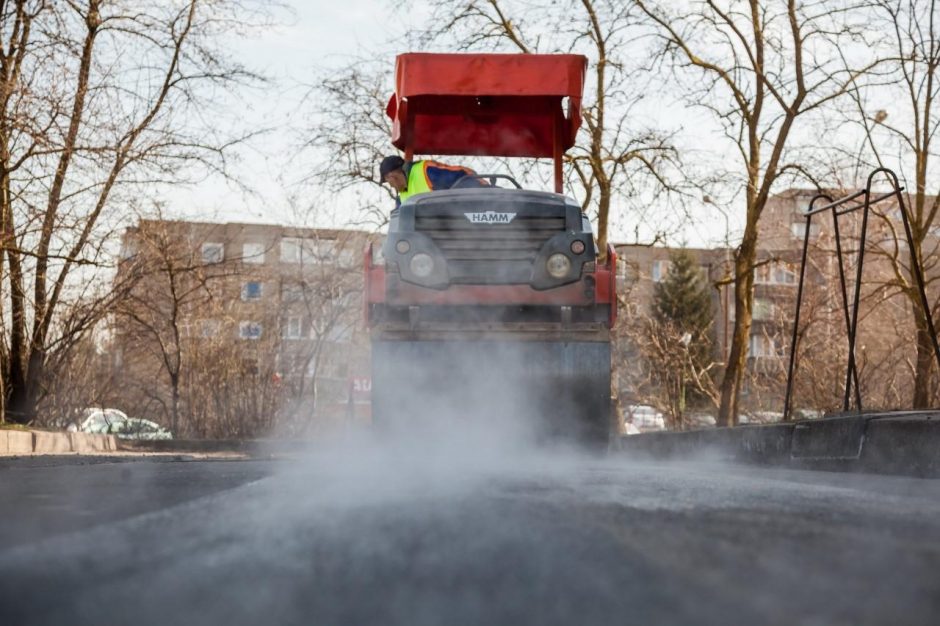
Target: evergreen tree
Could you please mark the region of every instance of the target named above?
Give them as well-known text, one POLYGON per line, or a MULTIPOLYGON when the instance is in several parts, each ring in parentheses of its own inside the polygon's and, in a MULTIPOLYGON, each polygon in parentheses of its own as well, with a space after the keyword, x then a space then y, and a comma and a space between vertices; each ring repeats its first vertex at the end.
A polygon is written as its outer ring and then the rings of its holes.
POLYGON ((655 285, 653 308, 654 319, 661 324, 673 327, 682 335, 689 334, 688 347, 696 362, 705 365, 711 357, 712 347, 711 329, 713 320, 712 302, 707 281, 701 276, 695 256, 683 249, 678 249, 670 254, 671 265, 667 274, 662 281, 655 285))
POLYGON ((678 249, 670 254, 671 267, 663 280, 655 285, 653 308, 653 317, 657 328, 668 336, 662 338, 666 344, 675 343, 671 346, 661 344, 671 355, 661 363, 672 371, 660 371, 660 382, 673 390, 675 397, 672 402, 676 428, 683 428, 688 386, 690 392, 689 400, 696 404, 705 397, 696 387, 688 385, 690 370, 706 371, 712 361, 713 353, 712 330, 713 314, 711 297, 707 280, 702 276, 695 257, 685 249, 678 249))

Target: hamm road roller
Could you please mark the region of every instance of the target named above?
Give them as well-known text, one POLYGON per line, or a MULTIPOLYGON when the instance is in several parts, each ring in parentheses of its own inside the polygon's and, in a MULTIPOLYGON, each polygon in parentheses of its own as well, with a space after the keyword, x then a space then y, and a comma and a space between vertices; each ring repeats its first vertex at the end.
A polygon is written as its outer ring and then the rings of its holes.
POLYGON ((610 431, 610 332, 617 316, 615 254, 609 246, 602 264, 589 219, 575 201, 562 193, 562 159, 578 132, 586 58, 579 55, 447 54, 404 54, 397 57, 395 90, 386 109, 393 126, 392 142, 410 162, 418 155, 461 155, 553 159, 554 192, 522 189, 512 177, 499 174, 469 174, 448 188, 410 196, 391 213, 387 238, 380 250, 365 250, 365 315, 371 338, 373 423, 379 428, 420 435, 421 429, 447 429, 455 420, 545 438, 605 445, 610 431))

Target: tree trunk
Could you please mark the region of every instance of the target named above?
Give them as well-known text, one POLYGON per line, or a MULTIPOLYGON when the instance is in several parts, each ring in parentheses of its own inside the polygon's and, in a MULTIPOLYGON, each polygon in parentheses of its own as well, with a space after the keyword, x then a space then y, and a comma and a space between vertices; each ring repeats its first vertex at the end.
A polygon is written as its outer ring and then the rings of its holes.
POLYGON ((919 302, 915 302, 912 307, 916 326, 916 357, 914 381, 914 388, 912 406, 916 409, 922 409, 929 408, 932 398, 932 387, 935 358, 931 337, 919 302))
POLYGON ((12 208, 9 202, 4 202, 2 208, 4 213, 3 222, 3 249, 7 257, 10 305, 8 366, 7 379, 10 396, 7 406, 7 417, 11 422, 23 424, 28 423, 28 416, 21 411, 28 409, 24 394, 27 375, 26 304, 26 296, 23 289, 24 279, 20 255, 16 248, 16 241, 13 229, 13 219, 12 208))
POLYGON ((14 372, 11 378, 10 393, 7 414, 9 422, 26 425, 33 421, 36 416, 36 404, 38 385, 37 373, 27 368, 17 367, 14 363, 14 372))
POLYGON ((600 184, 598 207, 598 217, 597 221, 598 229, 597 245, 599 254, 598 261, 599 264, 606 263, 607 259, 608 227, 610 203, 611 201, 611 192, 609 184, 600 184))
POLYGON ((170 374, 171 390, 171 430, 174 437, 178 437, 180 395, 180 377, 178 372, 170 374))
POLYGON ((735 258, 735 271, 734 294, 735 319, 730 353, 721 386, 719 413, 717 422, 719 426, 733 426, 738 424, 738 405, 741 388, 747 364, 747 354, 752 318, 753 278, 753 269, 756 258, 756 246, 757 232, 756 225, 748 225, 745 231, 744 238, 735 258))

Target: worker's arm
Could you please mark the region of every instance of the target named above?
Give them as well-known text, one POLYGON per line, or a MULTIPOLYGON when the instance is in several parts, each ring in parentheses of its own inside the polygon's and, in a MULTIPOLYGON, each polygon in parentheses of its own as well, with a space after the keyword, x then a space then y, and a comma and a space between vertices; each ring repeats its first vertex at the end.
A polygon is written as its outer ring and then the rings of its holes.
MULTIPOLYGON (((472 176, 476 174, 472 169, 461 166, 452 166, 433 162, 426 163, 426 174, 432 190, 444 190, 449 189, 458 181, 468 175, 472 176)), ((460 186, 474 187, 482 185, 479 179, 474 178, 469 180, 464 181, 460 186)))

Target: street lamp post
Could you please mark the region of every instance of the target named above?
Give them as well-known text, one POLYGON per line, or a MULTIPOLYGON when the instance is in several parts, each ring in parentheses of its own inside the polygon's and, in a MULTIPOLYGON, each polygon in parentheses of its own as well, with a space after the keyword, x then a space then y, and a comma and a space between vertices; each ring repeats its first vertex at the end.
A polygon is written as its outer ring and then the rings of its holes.
POLYGON ((679 378, 679 397, 677 421, 682 430, 684 426, 684 414, 686 406, 686 397, 685 370, 690 359, 689 348, 692 338, 691 333, 685 332, 678 342, 683 346, 683 357, 680 369, 679 378))

